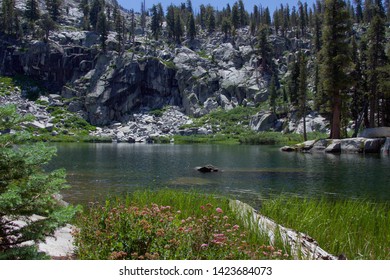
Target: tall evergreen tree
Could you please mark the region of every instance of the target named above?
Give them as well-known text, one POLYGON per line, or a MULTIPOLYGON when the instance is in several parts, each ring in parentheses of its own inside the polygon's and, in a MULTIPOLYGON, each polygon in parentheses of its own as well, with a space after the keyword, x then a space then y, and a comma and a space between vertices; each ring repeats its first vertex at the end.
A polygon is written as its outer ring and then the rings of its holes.
POLYGON ((17 15, 16 4, 15 0, 3 0, 1 10, 1 17, 2 15, 1 22, 1 28, 0 32, 3 32, 8 35, 17 35, 19 30, 19 23, 17 15))
POLYGON ((214 8, 210 5, 208 5, 206 9, 207 11, 207 28, 209 33, 211 33, 215 31, 216 25, 216 21, 214 8))
POLYGON ((153 35, 155 40, 158 40, 160 32, 160 20, 158 12, 157 7, 156 5, 153 5, 151 11, 152 15, 151 16, 151 29, 152 35, 153 35))
POLYGON ((271 109, 273 113, 276 113, 276 107, 277 93, 276 78, 273 74, 268 88, 269 94, 269 101, 271 109))
POLYGON ((196 35, 196 32, 195 19, 192 13, 190 13, 188 18, 187 27, 187 35, 191 40, 195 39, 196 35))
POLYGON ((130 26, 129 31, 131 40, 134 44, 135 38, 135 30, 136 26, 134 10, 132 8, 130 11, 130 26))
POLYGON ((57 25, 48 13, 46 13, 42 15, 40 21, 39 20, 39 25, 44 34, 42 34, 44 38, 42 39, 47 42, 49 37, 50 31, 52 31, 56 29, 57 27, 57 25))
POLYGON ((79 6, 83 13, 82 25, 84 30, 89 30, 90 28, 90 9, 89 0, 81 0, 80 5, 81 6, 79 6))
POLYGON ((104 53, 105 51, 106 53, 106 42, 108 35, 108 23, 106 15, 104 10, 101 10, 99 13, 98 17, 97 26, 97 31, 100 35, 101 46, 104 53))
POLYGON ((298 96, 298 100, 299 114, 303 119, 303 130, 304 140, 307 141, 306 119, 306 114, 307 114, 306 110, 307 104, 307 63, 305 55, 303 53, 299 52, 298 56, 299 66, 299 79, 298 96))
POLYGON ((330 138, 335 139, 340 138, 341 134, 341 124, 343 101, 346 95, 346 91, 349 86, 350 82, 348 75, 351 65, 351 61, 349 45, 347 41, 347 35, 350 31, 350 27, 349 14, 346 8, 345 2, 341 0, 325 0, 325 9, 322 40, 322 47, 320 55, 320 70, 322 81, 322 87, 325 98, 330 101, 330 108, 332 113, 331 118, 331 131, 330 138))
POLYGON ((141 15, 140 24, 142 29, 142 33, 145 34, 146 22, 146 11, 145 0, 141 1, 141 15))
POLYGON ((89 19, 91 24, 94 31, 98 30, 97 29, 98 18, 101 11, 104 10, 104 4, 102 0, 93 0, 90 10, 89 15, 89 19))
POLYGON ((362 0, 354 0, 356 8, 355 7, 356 13, 356 21, 357 23, 361 23, 363 20, 363 13, 362 4, 362 0))
POLYGON ((233 6, 232 10, 231 21, 232 25, 234 29, 238 29, 240 27, 240 23, 239 8, 237 1, 233 6))
POLYGON ((367 67, 370 111, 370 127, 374 127, 376 125, 380 126, 380 102, 383 98, 383 94, 379 90, 379 83, 380 68, 384 66, 388 63, 385 51, 387 39, 386 38, 385 16, 382 4, 380 0, 376 0, 371 8, 372 12, 372 17, 367 34, 368 43, 367 58, 367 67), (375 121, 375 116, 377 117, 375 121))
POLYGON ((177 43, 179 44, 181 43, 181 39, 183 35, 182 21, 181 19, 180 12, 181 11, 177 10, 175 12, 174 32, 174 36, 177 43))
POLYGON ((63 3, 62 0, 46 0, 46 4, 48 12, 53 21, 58 22, 62 13, 62 7, 63 3))
POLYGON ((54 197, 58 192, 66 187, 65 175, 63 170, 57 170, 50 173, 45 172, 44 167, 55 154, 55 149, 47 147, 41 143, 20 145, 16 148, 17 140, 26 139, 24 134, 19 131, 21 124, 28 119, 16 113, 16 106, 0 106, 0 131, 14 130, 15 134, 0 133, 0 260, 9 259, 27 260, 47 258, 43 253, 39 253, 37 243, 44 240, 47 236, 54 233, 55 229, 69 221, 76 212, 74 207, 61 207, 54 197), (22 227, 15 226, 14 220, 24 220, 26 225, 22 227), (34 214, 44 216, 44 219, 28 219, 34 214))
POLYGON ((40 13, 39 9, 38 2, 37 0, 28 0, 26 3, 25 12, 25 16, 28 21, 34 23, 40 18, 40 13))
POLYGON ((294 106, 298 106, 299 101, 298 97, 299 85, 300 67, 299 60, 296 56, 289 66, 290 70, 290 74, 287 85, 290 98, 290 103, 294 106))
POLYGON ((166 18, 168 33, 168 37, 170 38, 174 38, 175 30, 175 9, 173 5, 170 5, 169 7, 168 5, 166 18))
POLYGON ((231 31, 232 27, 231 22, 229 18, 223 18, 221 26, 222 32, 223 32, 225 36, 225 40, 227 39, 230 34, 231 36, 231 31))
POLYGON ((238 5, 239 21, 241 27, 246 26, 248 23, 247 14, 245 9, 244 2, 241 0, 239 0, 238 5))

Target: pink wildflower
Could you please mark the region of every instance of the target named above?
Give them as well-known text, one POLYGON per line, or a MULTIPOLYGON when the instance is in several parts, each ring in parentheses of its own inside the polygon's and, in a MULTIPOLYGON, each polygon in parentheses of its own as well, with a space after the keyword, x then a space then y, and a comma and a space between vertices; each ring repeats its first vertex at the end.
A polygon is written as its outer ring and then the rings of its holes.
POLYGON ((222 209, 218 207, 217 209, 216 207, 216 212, 221 213, 223 213, 223 210, 222 209))
POLYGON ((238 225, 234 225, 232 228, 234 229, 232 230, 238 230, 239 228, 239 226, 238 225))

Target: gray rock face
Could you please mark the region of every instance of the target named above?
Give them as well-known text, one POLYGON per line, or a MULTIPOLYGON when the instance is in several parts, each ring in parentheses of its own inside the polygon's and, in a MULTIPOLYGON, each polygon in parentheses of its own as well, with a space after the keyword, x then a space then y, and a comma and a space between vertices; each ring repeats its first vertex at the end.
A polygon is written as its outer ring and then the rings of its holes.
POLYGON ((251 118, 250 123, 250 127, 251 129, 259 132, 263 131, 267 131, 273 129, 275 126, 277 121, 277 117, 274 113, 268 112, 261 112, 251 118))

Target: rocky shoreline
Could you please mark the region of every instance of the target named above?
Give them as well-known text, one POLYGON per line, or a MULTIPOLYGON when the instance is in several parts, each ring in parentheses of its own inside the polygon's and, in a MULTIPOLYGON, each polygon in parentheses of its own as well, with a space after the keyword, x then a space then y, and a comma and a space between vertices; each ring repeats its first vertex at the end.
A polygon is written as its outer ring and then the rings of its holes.
POLYGON ((281 148, 281 151, 288 152, 325 153, 337 154, 344 153, 360 153, 364 154, 375 153, 380 153, 388 156, 390 152, 390 128, 386 127, 379 127, 381 128, 369 129, 364 130, 357 138, 335 139, 324 139, 307 141, 293 146, 285 146, 281 148))

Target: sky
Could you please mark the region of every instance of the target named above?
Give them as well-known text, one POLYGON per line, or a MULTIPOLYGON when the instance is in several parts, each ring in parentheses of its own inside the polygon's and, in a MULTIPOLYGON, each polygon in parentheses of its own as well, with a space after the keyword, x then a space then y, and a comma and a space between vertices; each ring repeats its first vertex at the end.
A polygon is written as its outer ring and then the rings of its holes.
MULTIPOLYGON (((265 7, 268 7, 272 12, 276 7, 280 7, 280 4, 289 4, 290 7, 297 6, 298 0, 278 0, 274 1, 266 0, 244 0, 245 9, 250 12, 253 10, 254 5, 265 7)), ((201 4, 208 5, 206 4, 211 4, 214 8, 218 8, 220 10, 225 7, 229 3, 231 7, 237 0, 191 0, 194 11, 196 12, 201 4)), ((186 3, 186 0, 145 0, 147 10, 154 4, 162 3, 165 11, 167 6, 171 4, 178 5, 182 3, 186 3)), ((123 7, 127 9, 134 9, 134 11, 139 11, 141 6, 141 0, 118 0, 119 4, 123 7)), ((310 8, 315 1, 315 0, 301 0, 302 3, 307 2, 310 8)))

